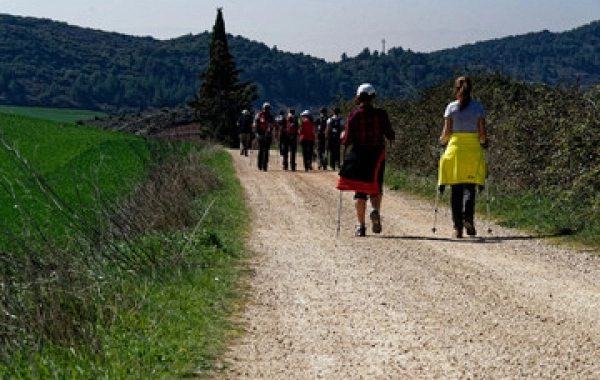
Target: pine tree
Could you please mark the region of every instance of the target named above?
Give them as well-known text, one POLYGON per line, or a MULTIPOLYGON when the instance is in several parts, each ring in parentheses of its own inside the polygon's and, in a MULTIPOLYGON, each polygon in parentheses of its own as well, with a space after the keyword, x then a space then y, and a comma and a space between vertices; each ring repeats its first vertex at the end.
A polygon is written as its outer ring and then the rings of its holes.
POLYGON ((238 75, 242 72, 236 66, 234 57, 230 54, 222 12, 222 8, 218 8, 216 20, 213 28, 211 40, 209 47, 209 61, 207 69, 199 75, 201 85, 199 90, 190 104, 195 110, 196 116, 202 125, 210 128, 211 133, 214 138, 223 141, 228 141, 234 146, 237 137, 235 132, 236 126, 236 121, 242 110, 251 108, 252 102, 258 98, 256 86, 251 81, 239 82, 238 75))

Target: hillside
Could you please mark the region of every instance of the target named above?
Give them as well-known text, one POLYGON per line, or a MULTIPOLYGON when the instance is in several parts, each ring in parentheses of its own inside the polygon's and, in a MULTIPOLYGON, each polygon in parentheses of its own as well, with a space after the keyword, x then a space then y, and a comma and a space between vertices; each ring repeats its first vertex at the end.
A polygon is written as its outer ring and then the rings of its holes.
MULTIPOLYGON (((0 15, 0 103, 10 105, 88 109, 115 113, 177 106, 190 99, 199 87, 198 74, 205 69, 208 58, 209 32, 162 41, 149 37, 136 37, 73 26, 52 20, 0 15)), ((266 98, 277 106, 310 107, 332 103, 340 96, 346 98, 351 97, 357 82, 368 81, 374 83, 384 97, 413 96, 420 90, 454 75, 454 69, 484 65, 489 68, 506 72, 520 79, 551 84, 578 82, 587 87, 600 83, 600 20, 570 31, 561 33, 542 32, 504 38, 426 54, 395 47, 384 54, 366 49, 355 57, 342 57, 341 62, 331 63, 306 55, 283 52, 240 36, 230 36, 230 49, 241 72, 240 79, 253 81, 258 85, 261 101, 266 98)))

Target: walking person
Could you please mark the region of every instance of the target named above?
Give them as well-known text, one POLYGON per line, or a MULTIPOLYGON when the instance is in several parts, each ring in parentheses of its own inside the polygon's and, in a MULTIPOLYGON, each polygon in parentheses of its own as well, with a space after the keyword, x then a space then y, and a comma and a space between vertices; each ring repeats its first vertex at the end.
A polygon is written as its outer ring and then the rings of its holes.
POLYGON ((240 116, 237 121, 237 127, 239 132, 240 144, 240 155, 248 156, 248 151, 250 146, 251 140, 253 120, 251 115, 248 110, 243 110, 240 116))
POLYGON ((362 237, 366 235, 366 209, 367 200, 370 200, 371 207, 370 218, 373 233, 381 233, 382 229, 380 213, 381 209, 383 190, 383 180, 385 168, 385 149, 386 139, 392 141, 395 137, 395 133, 391 126, 387 111, 373 106, 376 96, 375 88, 370 83, 364 83, 358 87, 355 99, 357 107, 347 118, 346 131, 342 140, 344 147, 344 162, 340 171, 340 179, 337 187, 341 190, 352 190, 356 192, 354 196, 357 225, 354 235, 362 237))
POLYGON ((254 121, 254 132, 255 132, 259 147, 258 158, 258 167, 260 171, 267 171, 268 167, 269 156, 271 143, 272 143, 273 133, 276 127, 275 120, 271 113, 271 106, 269 102, 264 102, 262 111, 258 112, 254 121))
POLYGON ((315 136, 316 138, 315 129, 315 124, 309 111, 307 109, 301 113, 300 138, 302 149, 304 168, 306 172, 313 169, 312 165, 314 152, 315 136))
POLYGON ((345 123, 344 119, 340 115, 341 111, 339 107, 336 107, 333 114, 327 121, 326 137, 327 141, 327 147, 329 151, 329 165, 331 169, 335 170, 340 167, 340 154, 341 138, 341 134, 344 129, 345 123))
POLYGON ((275 119, 276 127, 276 140, 278 143, 280 155, 283 156, 283 152, 287 147, 287 133, 286 122, 285 111, 281 110, 278 115, 275 119))
POLYGON ((328 116, 327 115, 327 109, 323 107, 320 111, 319 117, 315 121, 316 142, 317 154, 317 159, 318 169, 323 169, 324 171, 327 167, 327 140, 326 136, 328 116))
POLYGON ((463 238, 463 227, 468 236, 475 236, 474 214, 476 198, 476 186, 484 187, 487 170, 483 149, 488 146, 484 108, 481 103, 472 99, 472 82, 470 78, 465 76, 460 76, 455 80, 454 89, 455 100, 447 105, 444 114, 444 126, 440 138, 441 145, 447 147, 440 159, 438 184, 440 193, 446 184, 451 186, 451 207, 454 231, 452 235, 456 238, 463 238))
POLYGON ((287 171, 289 166, 292 171, 296 171, 297 137, 298 139, 298 120, 294 109, 290 109, 285 119, 285 141, 281 142, 280 152, 282 157, 282 168, 287 171))

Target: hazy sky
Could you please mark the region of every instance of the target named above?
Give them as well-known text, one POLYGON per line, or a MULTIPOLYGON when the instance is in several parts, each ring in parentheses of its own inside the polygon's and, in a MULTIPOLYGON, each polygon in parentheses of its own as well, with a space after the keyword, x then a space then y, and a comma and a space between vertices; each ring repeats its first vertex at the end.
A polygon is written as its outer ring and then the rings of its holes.
POLYGON ((53 19, 75 25, 139 36, 149 36, 165 39, 212 30, 218 7, 222 7, 227 32, 263 43, 270 47, 277 46, 280 50, 310 55, 332 61, 338 61, 343 52, 352 58, 366 47, 373 51, 382 51, 385 42, 385 49, 400 47, 418 52, 428 52, 491 39, 539 31, 546 29, 555 32, 569 30, 600 19, 600 0, 356 0, 110 0, 0 0, 0 13, 53 19))

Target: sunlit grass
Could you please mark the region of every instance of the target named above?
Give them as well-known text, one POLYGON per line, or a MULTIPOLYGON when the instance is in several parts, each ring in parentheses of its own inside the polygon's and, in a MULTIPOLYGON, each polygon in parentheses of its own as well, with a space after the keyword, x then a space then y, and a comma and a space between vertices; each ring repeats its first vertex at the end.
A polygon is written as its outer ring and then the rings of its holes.
POLYGON ((243 272, 244 240, 249 214, 229 154, 218 147, 154 143, 139 137, 5 114, 2 118, 3 137, 8 146, 1 150, 3 191, 0 214, 4 228, 11 228, 14 235, 20 237, 6 254, 0 274, 2 283, 32 285, 3 287, 7 311, 30 313, 16 320, 9 319, 10 313, 1 315, 0 335, 10 339, 10 345, 0 348, 0 378, 153 378, 200 377, 215 368, 215 363, 232 337, 239 333, 231 317, 240 301, 239 282, 243 272), (186 192, 194 190, 173 185, 178 182, 204 189, 202 184, 190 180, 197 178, 208 186, 185 207, 158 204, 165 210, 183 210, 173 226, 134 228, 135 219, 161 210, 144 210, 144 200, 183 200, 183 193, 164 198, 169 192, 186 192), (140 202, 113 225, 104 206, 132 191, 140 202), (117 231, 122 240, 110 240, 110 231, 117 231), (85 218, 91 230, 78 229, 85 218), (156 181, 156 186, 137 186, 146 181, 156 181), (40 241, 35 244, 33 230, 37 230, 40 241), (103 229, 107 231, 105 237, 94 234, 103 229), (64 244, 55 244, 63 232, 64 244), (162 167, 158 176, 149 175, 162 167), (35 325, 20 324, 31 320, 35 325))
MULTIPOLYGON (((542 237, 549 237, 570 244, 596 246, 600 245, 600 221, 592 219, 582 223, 579 219, 574 205, 566 204, 551 196, 541 196, 533 192, 510 192, 499 189, 494 183, 492 178, 488 183, 489 189, 478 192, 476 207, 477 216, 484 218, 488 217, 487 206, 489 204, 491 218, 501 225, 513 228, 521 229, 542 237)), ((420 176, 406 171, 386 168, 386 185, 393 190, 411 193, 430 202, 434 202, 438 190, 437 183, 437 178, 429 176, 420 176)), ((439 199, 441 205, 449 206, 449 187, 439 199)))

